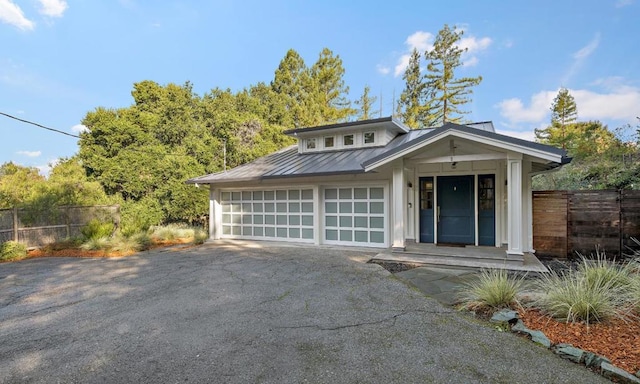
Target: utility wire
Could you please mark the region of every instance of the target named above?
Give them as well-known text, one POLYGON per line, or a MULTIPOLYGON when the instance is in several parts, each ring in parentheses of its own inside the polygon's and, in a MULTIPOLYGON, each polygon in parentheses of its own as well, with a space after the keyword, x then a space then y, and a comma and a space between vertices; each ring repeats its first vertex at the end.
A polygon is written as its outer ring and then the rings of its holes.
POLYGON ((63 131, 48 127, 45 126, 34 122, 19 118, 3 112, 0 112, 0 115, 2 115, 15 120, 29 124, 48 130, 65 135, 77 138, 80 138, 80 136, 68 133, 63 131))
MULTIPOLYGON (((81 137, 77 135, 72 134, 56 129, 45 126, 28 120, 22 119, 12 115, 0 111, 0 115, 2 115, 15 120, 29 124, 48 130, 65 135, 80 139, 81 137)), ((158 156, 170 156, 193 157, 187 154, 161 153, 153 152, 129 147, 121 148, 121 151, 130 151, 147 154, 158 156)), ((226 150, 226 144, 225 147, 226 150)))

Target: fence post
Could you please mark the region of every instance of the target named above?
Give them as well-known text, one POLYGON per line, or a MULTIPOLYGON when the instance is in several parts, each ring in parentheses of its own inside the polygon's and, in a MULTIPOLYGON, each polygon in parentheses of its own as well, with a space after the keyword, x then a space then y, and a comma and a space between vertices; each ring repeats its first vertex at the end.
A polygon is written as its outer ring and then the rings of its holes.
POLYGON ((13 209, 13 240, 16 242, 18 242, 18 236, 19 238, 18 231, 18 209, 19 208, 15 207, 13 209))
POLYGON ((64 209, 65 218, 66 230, 66 237, 68 240, 71 236, 70 235, 70 225, 69 210, 69 206, 65 206, 64 209))

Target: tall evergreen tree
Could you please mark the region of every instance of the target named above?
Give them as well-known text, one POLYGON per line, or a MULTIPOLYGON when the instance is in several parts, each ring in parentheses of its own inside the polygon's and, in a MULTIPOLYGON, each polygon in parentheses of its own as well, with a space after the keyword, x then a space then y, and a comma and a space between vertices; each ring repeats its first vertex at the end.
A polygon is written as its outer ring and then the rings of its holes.
POLYGON ((478 85, 482 80, 482 76, 455 78, 455 69, 462 65, 461 56, 468 48, 460 49, 457 44, 464 32, 456 29, 450 29, 447 24, 437 35, 432 49, 425 52, 425 57, 428 61, 427 70, 425 77, 428 91, 433 97, 433 104, 429 119, 438 124, 443 124, 447 122, 458 122, 462 120, 462 115, 470 112, 460 109, 465 104, 471 102, 471 98, 466 96, 473 92, 472 87, 478 85))
POLYGON ((293 49, 289 49, 280 63, 275 73, 274 79, 271 83, 271 88, 280 99, 289 116, 283 116, 282 125, 291 125, 298 127, 305 125, 309 119, 305 116, 309 113, 304 107, 310 85, 310 77, 309 70, 300 55, 293 49))
POLYGON ((355 114, 355 110, 351 108, 351 104, 348 99, 349 87, 345 85, 344 78, 345 70, 339 55, 334 55, 330 49, 324 48, 321 52, 317 61, 311 68, 311 74, 313 89, 309 90, 309 94, 316 96, 314 101, 317 105, 319 114, 317 124, 332 123, 347 121, 351 115, 355 114))
POLYGON ((359 100, 355 102, 360 108, 358 120, 367 120, 372 118, 379 113, 379 110, 374 110, 374 105, 377 100, 377 96, 370 96, 370 88, 367 84, 364 89, 363 93, 359 100))
POLYGON ((413 129, 431 126, 431 122, 429 118, 430 106, 429 101, 426 96, 426 85, 421 74, 420 65, 421 56, 417 49, 413 49, 408 65, 404 73, 403 78, 405 82, 405 87, 401 94, 397 107, 397 113, 407 126, 413 129))
POLYGON ((567 89, 562 87, 554 99, 550 108, 551 112, 551 125, 547 128, 535 130, 536 139, 541 142, 559 146, 564 149, 568 149, 573 139, 572 135, 576 130, 569 127, 577 121, 577 106, 573 97, 567 89))

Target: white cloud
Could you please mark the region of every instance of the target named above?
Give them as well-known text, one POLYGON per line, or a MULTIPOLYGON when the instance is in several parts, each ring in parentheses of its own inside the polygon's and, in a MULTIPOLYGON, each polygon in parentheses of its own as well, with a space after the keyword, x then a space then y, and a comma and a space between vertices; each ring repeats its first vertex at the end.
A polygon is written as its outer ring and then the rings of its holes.
POLYGON ((496 131, 497 133, 517 138, 530 141, 535 141, 535 134, 533 130, 519 131, 513 130, 497 129, 496 131))
POLYGON ((71 127, 71 131, 76 133, 80 133, 84 132, 89 131, 88 127, 84 126, 86 125, 79 124, 77 124, 71 127))
POLYGON ((597 33, 593 39, 585 46, 573 54, 574 59, 579 60, 583 60, 587 58, 596 50, 599 45, 600 41, 600 33, 597 33))
POLYGON ((62 17, 65 11, 68 7, 67 1, 63 0, 38 0, 41 6, 39 12, 45 16, 54 17, 62 17))
POLYGON ((405 44, 407 47, 407 51, 399 58, 394 70, 394 76, 397 77, 403 74, 409 63, 411 55, 414 49, 418 50, 421 54, 425 51, 433 48, 432 44, 434 37, 434 35, 428 32, 422 31, 417 31, 405 39, 405 44))
MULTIPOLYGON (((595 82, 596 85, 602 85, 604 89, 600 92, 586 89, 569 89, 570 93, 574 98, 577 106, 579 120, 614 120, 622 122, 634 122, 638 113, 638 105, 640 105, 640 88, 624 84, 619 77, 601 79, 595 82)), ((508 124, 529 123, 546 124, 549 119, 550 108, 558 90, 551 91, 541 91, 533 95, 530 100, 529 105, 525 105, 518 97, 504 100, 494 106, 500 110, 500 115, 507 119, 508 124)))
POLYGON ((29 157, 38 157, 41 155, 41 151, 18 151, 17 154, 23 155, 29 157))
POLYGON ((505 117, 510 123, 536 123, 545 119, 549 110, 551 104, 558 91, 542 91, 532 95, 529 106, 525 106, 519 98, 505 99, 494 106, 499 108, 501 116, 505 117))
POLYGON ((35 27, 35 23, 25 17, 21 8, 10 0, 0 0, 0 21, 7 24, 12 25, 22 30, 31 30, 35 27))
MULTIPOLYGON (((408 37, 404 43, 407 47, 407 51, 399 57, 396 65, 394 68, 394 76, 397 77, 403 74, 408 65, 412 51, 416 49, 422 54, 426 51, 433 49, 433 42, 436 36, 426 31, 417 31, 408 37)), ((474 36, 467 36, 461 38, 457 45, 461 49, 466 49, 467 51, 463 53, 462 58, 463 66, 475 66, 479 60, 475 54, 485 50, 493 43, 492 39, 488 37, 478 38, 474 36)), ((458 31, 466 31, 467 25, 458 27, 458 31)))
POLYGON ((617 8, 620 8, 633 4, 634 0, 619 0, 615 3, 615 7, 617 8))
POLYGON ((584 62, 589 57, 593 54, 598 47, 600 43, 600 33, 596 33, 594 37, 588 44, 581 48, 572 55, 574 60, 572 64, 569 68, 567 72, 564 76, 562 80, 562 84, 568 84, 571 79, 578 71, 582 66, 584 62))
POLYGON ((376 67, 377 72, 383 75, 386 75, 390 73, 390 69, 389 67, 384 65, 378 64, 376 67))

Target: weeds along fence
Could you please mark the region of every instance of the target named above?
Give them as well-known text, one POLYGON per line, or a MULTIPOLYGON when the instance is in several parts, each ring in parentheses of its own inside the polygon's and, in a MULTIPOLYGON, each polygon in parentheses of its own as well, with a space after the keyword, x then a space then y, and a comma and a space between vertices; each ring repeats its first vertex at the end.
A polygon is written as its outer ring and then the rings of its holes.
POLYGON ((105 222, 113 222, 117 226, 120 221, 120 205, 100 205, 98 206, 63 206, 46 209, 31 208, 20 208, 0 209, 0 244, 12 240, 20 242, 29 247, 38 247, 81 235, 81 228, 88 224, 91 220, 95 219, 105 222))
POLYGON ((597 246, 610 257, 617 257, 630 253, 630 249, 637 249, 638 245, 631 241, 632 236, 640 241, 640 190, 598 190, 594 191, 533 191, 533 245, 537 255, 565 258, 575 257, 578 252, 586 256, 595 252, 597 246))

